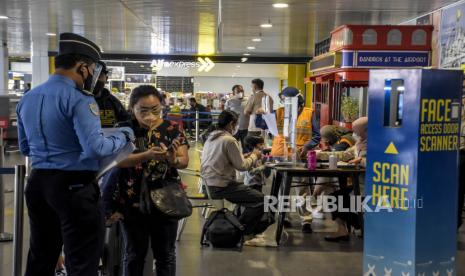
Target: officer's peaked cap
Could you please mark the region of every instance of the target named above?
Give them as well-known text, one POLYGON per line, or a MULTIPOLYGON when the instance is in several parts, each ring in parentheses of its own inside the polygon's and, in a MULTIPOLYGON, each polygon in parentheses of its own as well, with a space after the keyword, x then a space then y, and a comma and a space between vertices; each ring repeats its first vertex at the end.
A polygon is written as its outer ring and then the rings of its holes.
POLYGON ((83 55, 91 58, 94 62, 98 62, 101 58, 101 50, 96 44, 89 40, 79 35, 72 33, 60 33, 59 50, 59 55, 70 54, 74 54, 83 55))

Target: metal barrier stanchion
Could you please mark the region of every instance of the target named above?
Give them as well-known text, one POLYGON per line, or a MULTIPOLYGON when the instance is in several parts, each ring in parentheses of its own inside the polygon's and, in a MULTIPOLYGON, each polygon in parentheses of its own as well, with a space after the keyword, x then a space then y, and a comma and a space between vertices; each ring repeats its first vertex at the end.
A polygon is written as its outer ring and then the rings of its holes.
MULTIPOLYGON (((5 206, 4 191, 3 174, 0 173, 0 242, 8 242, 13 240, 13 236, 9 233, 5 233, 5 206)), ((0 159, 0 168, 3 168, 4 160, 4 149, 3 132, 3 128, 0 128, 0 152, 1 150, 0 159)))
POLYGON ((196 111, 196 115, 195 119, 196 117, 195 126, 195 141, 198 142, 199 140, 199 111, 196 111))
POLYGON ((23 231, 24 209, 24 195, 25 177, 26 169, 24 165, 15 165, 15 187, 14 210, 14 229, 13 252, 13 276, 22 276, 22 264, 23 242, 23 231))

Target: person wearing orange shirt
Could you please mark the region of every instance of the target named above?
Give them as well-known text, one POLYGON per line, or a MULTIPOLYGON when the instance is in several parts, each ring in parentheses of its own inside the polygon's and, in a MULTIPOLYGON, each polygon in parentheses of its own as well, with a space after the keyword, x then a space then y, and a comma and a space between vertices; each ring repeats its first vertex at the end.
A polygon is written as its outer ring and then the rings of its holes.
MULTIPOLYGON (((321 138, 319 130, 319 123, 313 115, 313 109, 311 108, 305 107, 305 102, 303 98, 299 93, 299 90, 293 87, 287 87, 281 92, 280 97, 298 97, 298 116, 296 124, 296 144, 298 156, 305 157, 307 152, 319 145, 321 138)), ((284 123, 284 107, 281 107, 276 110, 276 117, 279 135, 275 137, 274 136, 271 154, 274 158, 286 157, 285 151, 287 147, 285 142, 285 138, 283 133, 284 123)), ((312 219, 313 221, 311 210, 307 210, 304 206, 300 206, 298 210, 302 226, 302 232, 307 233, 313 232, 311 227, 312 219)), ((300 196, 306 197, 311 195, 310 186, 305 186, 303 187, 296 187, 296 193, 300 196)))

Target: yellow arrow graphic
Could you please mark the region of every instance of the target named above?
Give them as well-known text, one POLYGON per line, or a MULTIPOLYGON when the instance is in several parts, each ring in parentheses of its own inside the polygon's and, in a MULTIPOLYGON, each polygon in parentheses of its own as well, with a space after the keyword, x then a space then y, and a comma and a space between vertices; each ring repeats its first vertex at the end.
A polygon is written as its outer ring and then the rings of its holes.
POLYGON ((215 64, 210 58, 206 57, 205 60, 208 64, 207 68, 206 66, 205 72, 209 72, 215 65, 215 64))
POLYGON ((198 72, 203 72, 209 65, 203 58, 199 57, 198 56, 198 61, 199 61, 201 65, 198 69, 198 72))

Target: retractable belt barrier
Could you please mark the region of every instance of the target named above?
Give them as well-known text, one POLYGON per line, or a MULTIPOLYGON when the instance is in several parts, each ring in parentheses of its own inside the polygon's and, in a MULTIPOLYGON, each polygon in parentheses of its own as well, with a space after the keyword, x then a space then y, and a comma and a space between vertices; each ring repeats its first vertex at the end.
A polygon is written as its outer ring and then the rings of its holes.
POLYGON ((14 171, 15 176, 14 199, 14 225, 13 248, 13 267, 12 276, 22 276, 22 259, 23 239, 24 207, 24 192, 26 173, 26 165, 16 165, 14 171))
POLYGON ((24 204, 24 186, 26 174, 26 165, 16 165, 15 168, 0 168, 0 241, 4 242, 13 240, 13 267, 12 276, 18 276, 22 275, 22 259, 23 237, 24 204), (4 211, 5 206, 4 199, 3 175, 11 175, 15 174, 14 201, 14 235, 6 233, 4 233, 4 211))
MULTIPOLYGON (((5 205, 4 190, 3 175, 14 174, 16 169, 12 168, 0 168, 0 242, 9 242, 13 240, 13 235, 5 232, 5 205)), ((2 163, 0 160, 0 164, 2 163)))
POLYGON ((215 112, 185 111, 181 112, 175 113, 168 113, 166 118, 169 120, 175 121, 190 122, 195 122, 195 141, 198 142, 199 140, 200 131, 199 130, 201 121, 202 122, 208 122, 212 123, 218 121, 218 116, 222 113, 215 112), (209 118, 200 118, 200 115, 210 115, 211 117, 209 118), (192 115, 195 114, 195 118, 189 117, 184 117, 185 114, 189 116, 192 115), (172 115, 182 115, 183 117, 179 118, 172 115), (214 115, 216 118, 213 117, 214 115))
POLYGON ((4 158, 4 151, 3 128, 0 127, 0 242, 9 242, 13 240, 13 235, 4 231, 5 229, 5 201, 4 194, 5 192, 3 180, 3 175, 12 174, 16 173, 15 172, 14 168, 3 168, 4 158))

